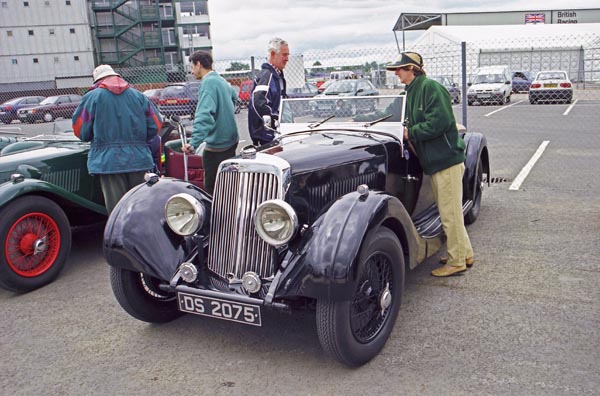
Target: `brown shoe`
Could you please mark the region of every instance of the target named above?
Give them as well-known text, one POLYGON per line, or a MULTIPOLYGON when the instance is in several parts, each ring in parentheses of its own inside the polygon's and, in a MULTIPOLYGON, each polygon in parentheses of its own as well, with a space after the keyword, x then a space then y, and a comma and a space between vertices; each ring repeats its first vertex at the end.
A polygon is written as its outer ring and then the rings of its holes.
MULTIPOLYGON (((474 262, 474 257, 470 257, 472 258, 467 258, 465 262, 467 268, 471 268, 473 266, 474 262)), ((446 256, 441 256, 440 259, 440 263, 444 265, 447 264, 448 260, 448 257, 446 256)))
POLYGON ((436 269, 431 272, 431 275, 438 277, 446 277, 461 273, 466 271, 467 269, 466 265, 461 266, 457 266, 445 265, 436 269))
POLYGON ((466 259, 465 263, 467 268, 471 268, 473 266, 474 262, 474 257, 470 257, 472 258, 466 258, 466 259))

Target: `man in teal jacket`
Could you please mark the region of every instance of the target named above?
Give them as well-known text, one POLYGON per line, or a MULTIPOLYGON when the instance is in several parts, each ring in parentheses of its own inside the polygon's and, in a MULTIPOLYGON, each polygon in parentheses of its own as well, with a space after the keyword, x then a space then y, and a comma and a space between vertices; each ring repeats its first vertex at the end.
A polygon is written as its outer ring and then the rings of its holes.
POLYGON ((213 194, 218 166, 222 161, 235 156, 235 152, 239 139, 238 131, 234 113, 235 103, 237 99, 237 94, 227 81, 212 70, 213 60, 211 54, 206 51, 196 51, 190 57, 192 72, 196 78, 203 80, 199 92, 199 98, 194 119, 191 142, 182 148, 185 152, 192 153, 202 142, 206 143, 203 153, 204 183, 205 189, 208 193, 213 194))
POLYGON ((84 96, 72 118, 74 134, 83 141, 91 142, 87 165, 89 174, 99 176, 107 210, 109 214, 123 195, 130 189, 144 181, 144 173, 155 166, 147 142, 157 136, 162 124, 162 119, 149 99, 139 91, 133 88, 108 65, 100 65, 93 72, 94 84, 84 96))
POLYGON ((432 271, 432 275, 443 277, 466 271, 467 267, 472 267, 474 260, 473 250, 464 223, 462 208, 462 177, 464 172, 465 144, 458 134, 449 93, 444 87, 435 81, 426 78, 422 56, 413 52, 404 52, 392 63, 387 66, 387 70, 392 70, 406 86, 407 98, 406 114, 409 121, 404 129, 404 139, 411 142, 425 174, 431 175, 432 188, 447 239, 448 258, 442 267, 432 271))

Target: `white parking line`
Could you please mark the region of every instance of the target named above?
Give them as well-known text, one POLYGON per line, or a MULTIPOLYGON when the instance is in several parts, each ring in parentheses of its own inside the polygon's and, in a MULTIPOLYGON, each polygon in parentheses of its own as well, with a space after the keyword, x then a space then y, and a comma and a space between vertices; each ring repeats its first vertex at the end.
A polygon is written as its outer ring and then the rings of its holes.
POLYGON ((523 100, 516 102, 511 104, 507 106, 504 106, 485 115, 483 116, 487 117, 493 114, 498 112, 515 105, 523 102, 523 100))
POLYGON ((541 156, 549 142, 550 141, 543 141, 529 161, 523 168, 509 188, 509 190, 519 190, 520 186, 528 175, 531 170, 537 161, 541 156))
POLYGON ((563 115, 567 115, 575 105, 578 101, 578 99, 574 101, 566 110, 563 114, 563 115))

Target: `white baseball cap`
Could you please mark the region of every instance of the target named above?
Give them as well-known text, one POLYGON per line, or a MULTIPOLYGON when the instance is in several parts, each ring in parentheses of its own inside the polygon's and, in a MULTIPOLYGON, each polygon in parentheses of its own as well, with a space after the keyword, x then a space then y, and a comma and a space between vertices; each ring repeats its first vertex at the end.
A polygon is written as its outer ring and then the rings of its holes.
POLYGON ((100 65, 94 69, 93 74, 94 83, 101 79, 105 77, 112 76, 121 76, 117 73, 116 73, 110 65, 102 64, 104 65, 100 65))

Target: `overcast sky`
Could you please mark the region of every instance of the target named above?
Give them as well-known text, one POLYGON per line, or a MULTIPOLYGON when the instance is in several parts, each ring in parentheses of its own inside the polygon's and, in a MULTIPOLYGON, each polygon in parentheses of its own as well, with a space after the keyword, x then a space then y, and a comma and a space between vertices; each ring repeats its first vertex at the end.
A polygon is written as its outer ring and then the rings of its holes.
MULTIPOLYGON (((597 0, 530 0, 526 1, 470 0, 436 0, 430 1, 414 0, 212 0, 208 2, 211 24, 211 35, 215 60, 236 59, 245 59, 252 55, 257 56, 266 56, 267 44, 270 38, 277 36, 289 41, 291 54, 301 54, 307 51, 338 50, 349 48, 373 48, 396 47, 396 42, 392 30, 401 12, 428 12, 435 13, 473 11, 515 11, 540 9, 545 10, 568 10, 582 8, 600 8, 597 0)), ((411 32, 413 38, 421 33, 411 32)), ((402 36, 398 33, 399 42, 402 36)))

